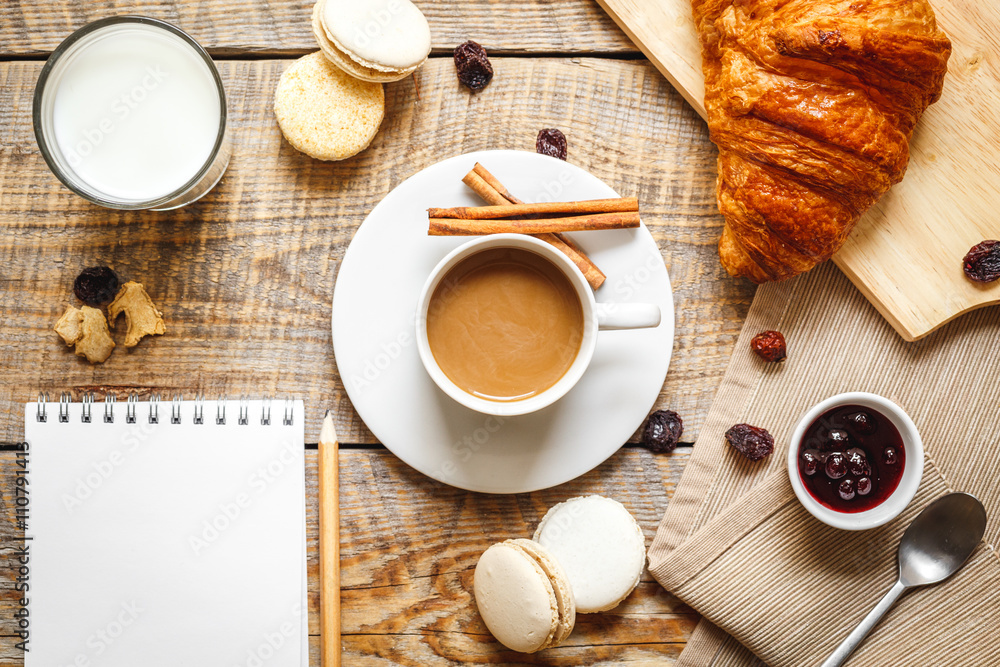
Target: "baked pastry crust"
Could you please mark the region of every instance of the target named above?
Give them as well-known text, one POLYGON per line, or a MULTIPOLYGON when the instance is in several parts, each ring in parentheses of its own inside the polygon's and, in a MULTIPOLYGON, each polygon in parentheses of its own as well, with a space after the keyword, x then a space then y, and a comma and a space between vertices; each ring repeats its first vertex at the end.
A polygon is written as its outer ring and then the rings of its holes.
POLYGON ((926 0, 693 0, 694 19, 701 38, 706 86, 705 102, 711 139, 719 147, 717 201, 726 223, 719 245, 720 260, 729 273, 761 283, 792 277, 831 257, 839 249, 863 213, 903 177, 909 157, 909 139, 922 112, 940 96, 951 46, 926 0))

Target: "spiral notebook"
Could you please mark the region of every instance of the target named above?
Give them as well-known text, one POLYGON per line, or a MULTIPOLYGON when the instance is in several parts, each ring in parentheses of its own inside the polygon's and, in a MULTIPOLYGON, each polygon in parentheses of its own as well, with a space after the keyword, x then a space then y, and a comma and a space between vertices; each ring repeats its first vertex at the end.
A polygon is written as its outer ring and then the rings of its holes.
POLYGON ((58 402, 40 401, 26 405, 25 422, 31 501, 25 534, 30 554, 30 649, 25 655, 25 667, 84 665, 107 667, 262 667, 297 667, 308 665, 304 505, 304 409, 301 401, 234 400, 230 401, 141 401, 135 396, 116 404, 111 397, 97 404, 88 396, 74 404, 65 396, 58 402))

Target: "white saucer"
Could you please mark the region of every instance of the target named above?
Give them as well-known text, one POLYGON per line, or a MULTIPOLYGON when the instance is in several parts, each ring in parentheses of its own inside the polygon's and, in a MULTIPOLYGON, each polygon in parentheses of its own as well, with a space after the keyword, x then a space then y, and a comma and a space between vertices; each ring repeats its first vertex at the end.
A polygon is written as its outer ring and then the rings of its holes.
POLYGON ((620 448, 645 419, 664 383, 673 344, 674 322, 671 285, 659 249, 644 225, 640 229, 575 233, 571 235, 608 277, 596 294, 598 302, 648 302, 660 305, 663 322, 654 329, 601 332, 592 362, 577 386, 553 406, 529 415, 503 418, 486 416, 463 407, 439 390, 420 363, 415 342, 415 312, 420 289, 438 260, 469 237, 428 237, 426 208, 484 204, 460 179, 479 161, 523 201, 558 201, 618 197, 610 187, 580 168, 551 157, 519 151, 483 151, 451 158, 417 173, 390 192, 360 226, 341 264, 333 298, 333 344, 340 375, 355 409, 380 442, 406 463, 438 481, 468 490, 493 493, 523 493, 558 485, 592 470, 620 448))

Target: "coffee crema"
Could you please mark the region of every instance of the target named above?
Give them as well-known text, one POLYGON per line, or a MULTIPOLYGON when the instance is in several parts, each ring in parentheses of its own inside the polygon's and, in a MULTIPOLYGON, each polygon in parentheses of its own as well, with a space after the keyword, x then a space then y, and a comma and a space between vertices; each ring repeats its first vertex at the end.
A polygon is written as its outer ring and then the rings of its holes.
POLYGON ((545 258, 531 251, 515 248, 491 248, 465 258, 447 272, 436 288, 429 302, 426 327, 429 346, 437 364, 449 379, 463 391, 484 399, 507 402, 521 400, 543 392, 557 383, 573 364, 581 347, 584 325, 582 304, 574 286, 561 270, 545 258))

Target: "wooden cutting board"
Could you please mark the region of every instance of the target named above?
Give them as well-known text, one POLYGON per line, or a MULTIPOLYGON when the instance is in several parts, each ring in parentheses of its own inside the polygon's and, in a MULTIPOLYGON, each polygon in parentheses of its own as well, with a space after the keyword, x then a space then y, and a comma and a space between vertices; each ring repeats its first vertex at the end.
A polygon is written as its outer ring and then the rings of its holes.
MULTIPOLYGON (((906 341, 919 339, 964 312, 1000 302, 1000 281, 987 285, 975 284, 963 275, 962 259, 971 246, 985 239, 1000 239, 1000 37, 1000 3, 977 0, 931 0, 940 24, 952 40, 953 48, 942 97, 924 113, 911 142, 911 157, 905 179, 894 187, 864 216, 833 260, 906 341)), ((700 47, 688 0, 597 0, 609 14, 683 96, 704 118, 704 91, 700 47)))

